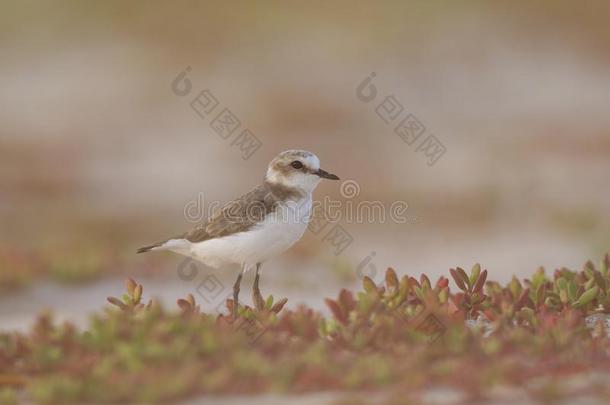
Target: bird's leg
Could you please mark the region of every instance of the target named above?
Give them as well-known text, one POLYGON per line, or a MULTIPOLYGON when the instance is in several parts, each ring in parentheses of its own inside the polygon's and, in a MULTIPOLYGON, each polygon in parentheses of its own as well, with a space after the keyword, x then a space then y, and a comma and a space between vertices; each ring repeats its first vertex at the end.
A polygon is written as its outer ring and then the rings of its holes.
POLYGON ((260 292, 259 285, 259 272, 261 265, 261 263, 257 263, 256 266, 256 272, 253 289, 253 299, 256 309, 260 311, 264 309, 265 305, 264 299, 263 298, 260 292))
POLYGON ((233 305, 232 312, 233 320, 236 320, 238 316, 238 297, 240 289, 240 284, 242 277, 243 273, 243 269, 239 274, 237 279, 233 287, 233 305))

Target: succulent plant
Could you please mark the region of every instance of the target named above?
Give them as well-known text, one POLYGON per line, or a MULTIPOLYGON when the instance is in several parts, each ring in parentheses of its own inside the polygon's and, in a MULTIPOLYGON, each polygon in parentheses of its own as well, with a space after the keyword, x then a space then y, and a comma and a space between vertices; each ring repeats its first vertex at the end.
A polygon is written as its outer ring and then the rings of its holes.
MULTIPOLYGON (((192 295, 177 300, 178 311, 168 311, 151 300, 143 304, 143 286, 130 278, 126 283, 126 293, 120 298, 107 298, 115 309, 95 314, 84 332, 69 324, 57 324, 50 314, 42 314, 29 333, 0 333, 0 402, 16 403, 24 396, 38 403, 127 402, 171 402, 197 394, 259 393, 274 390, 298 392, 325 390, 384 390, 399 402, 410 397, 416 404, 430 382, 462 390, 468 398, 483 398, 493 386, 520 386, 535 399, 546 402, 562 397, 531 386, 531 379, 544 376, 563 379, 585 372, 604 372, 610 362, 610 342, 606 328, 610 282, 607 255, 598 270, 589 262, 578 272, 561 267, 550 277, 540 268, 528 280, 513 279, 505 285, 487 279, 488 272, 476 263, 468 273, 459 267, 448 271, 457 288, 453 292, 446 276, 432 282, 428 276, 412 277, 387 268, 383 284, 378 285, 365 276, 360 291, 341 290, 335 299, 326 299, 330 317, 303 306, 285 310, 286 298, 276 302, 271 295, 258 308, 239 306, 239 318, 202 312, 192 295)), ((606 393, 599 385, 590 384, 588 394, 606 393)), ((234 303, 227 299, 228 314, 234 303)))
POLYGON ((117 307, 122 311, 131 312, 131 313, 141 311, 145 309, 150 309, 153 305, 153 301, 150 299, 146 305, 141 302, 143 290, 143 286, 135 281, 130 277, 126 282, 126 293, 122 295, 121 299, 111 296, 107 297, 107 301, 117 307))

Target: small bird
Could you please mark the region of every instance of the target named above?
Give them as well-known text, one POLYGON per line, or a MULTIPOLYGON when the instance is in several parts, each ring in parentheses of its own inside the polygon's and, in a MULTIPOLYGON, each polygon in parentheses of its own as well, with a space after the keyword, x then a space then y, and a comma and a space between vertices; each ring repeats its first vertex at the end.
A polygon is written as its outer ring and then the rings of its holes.
POLYGON ((263 263, 285 251, 302 237, 307 227, 312 212, 312 192, 322 179, 340 180, 338 176, 321 169, 319 158, 313 153, 302 150, 289 150, 281 153, 269 163, 263 183, 239 198, 228 203, 216 214, 190 231, 178 236, 138 249, 138 253, 167 250, 190 257, 212 267, 220 267, 232 264, 241 265, 241 270, 233 287, 233 319, 237 319, 238 298, 242 276, 252 265, 257 266, 253 290, 253 300, 258 310, 265 306, 259 288, 259 272, 263 263))

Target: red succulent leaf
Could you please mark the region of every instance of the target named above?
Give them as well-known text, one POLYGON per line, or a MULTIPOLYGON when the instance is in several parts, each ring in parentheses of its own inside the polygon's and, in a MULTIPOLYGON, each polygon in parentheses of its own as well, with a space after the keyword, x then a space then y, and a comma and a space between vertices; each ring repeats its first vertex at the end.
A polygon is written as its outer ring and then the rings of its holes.
POLYGON ((459 275, 462 279, 464 281, 465 285, 470 286, 469 278, 467 274, 461 267, 457 267, 456 270, 459 275))
POLYGON ((180 308, 181 309, 185 311, 190 310, 192 307, 191 303, 185 299, 178 299, 177 302, 177 304, 180 308))
POLYGON ((390 266, 386 271, 385 278, 386 284, 389 290, 390 289, 394 289, 394 290, 398 289, 398 287, 399 283, 398 278, 394 270, 390 266))
POLYGON ((468 289, 462 278, 459 274, 455 269, 450 269, 450 273, 456 284, 461 290, 465 291, 469 290, 468 289))
POLYGON ((339 294, 339 298, 338 300, 342 307, 348 312, 352 310, 356 307, 356 301, 355 301, 351 292, 345 289, 342 289, 339 294))
POLYGON ((482 290, 488 274, 487 270, 484 270, 479 276, 476 282, 475 283, 473 290, 473 292, 479 292, 482 290))
POLYGON ((347 316, 344 314, 339 305, 336 301, 327 298, 325 301, 326 305, 328 306, 332 313, 335 318, 336 319, 343 324, 347 324, 347 316))
POLYGON ((448 287, 449 281, 446 277, 441 276, 438 280, 436 284, 436 286, 440 289, 444 289, 442 288, 448 287))

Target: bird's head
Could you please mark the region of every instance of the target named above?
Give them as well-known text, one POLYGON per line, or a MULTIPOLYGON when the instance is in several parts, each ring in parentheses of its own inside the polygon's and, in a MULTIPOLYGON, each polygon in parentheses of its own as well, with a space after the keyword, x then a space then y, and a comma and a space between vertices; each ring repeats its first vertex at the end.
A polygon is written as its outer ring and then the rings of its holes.
POLYGON ((339 180, 338 176, 327 172, 321 169, 319 158, 314 154, 310 152, 302 150, 289 150, 281 153, 272 160, 268 167, 265 179, 270 183, 279 184, 286 187, 299 189, 309 193, 313 191, 321 179, 339 180))

